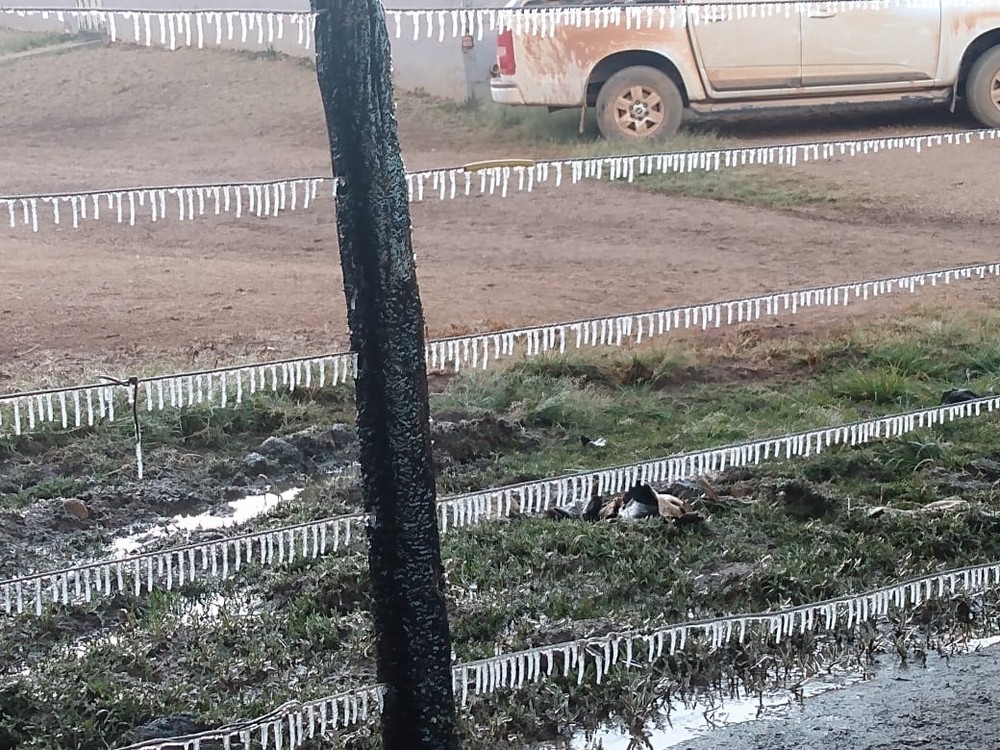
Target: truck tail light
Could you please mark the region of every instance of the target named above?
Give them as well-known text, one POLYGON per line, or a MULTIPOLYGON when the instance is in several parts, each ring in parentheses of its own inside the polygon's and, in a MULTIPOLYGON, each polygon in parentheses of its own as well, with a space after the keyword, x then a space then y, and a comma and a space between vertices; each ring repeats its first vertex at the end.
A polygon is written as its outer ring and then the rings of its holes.
POLYGON ((497 60, 500 74, 506 76, 511 76, 515 74, 516 68, 512 30, 507 30, 498 34, 497 40, 498 54, 497 60))

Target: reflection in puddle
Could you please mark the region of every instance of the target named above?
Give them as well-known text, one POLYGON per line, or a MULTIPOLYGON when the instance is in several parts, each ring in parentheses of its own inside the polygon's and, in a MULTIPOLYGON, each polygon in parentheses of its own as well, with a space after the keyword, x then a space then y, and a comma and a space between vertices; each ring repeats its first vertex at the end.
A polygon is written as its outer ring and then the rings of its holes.
MULTIPOLYGON (((744 698, 728 698, 707 694, 693 698, 682 705, 676 703, 664 709, 644 728, 645 740, 618 721, 609 723, 594 731, 581 731, 562 741, 537 745, 539 750, 665 750, 705 734, 714 728, 768 718, 779 717, 801 699, 808 699, 862 682, 870 676, 858 671, 835 671, 830 674, 817 675, 801 683, 800 691, 794 694, 789 689, 775 690, 744 698)), ((1000 644, 1000 635, 969 640, 958 648, 958 653, 969 652, 1000 644)))
POLYGON ((164 524, 155 526, 145 531, 116 539, 113 544, 113 557, 120 558, 138 552, 148 543, 181 531, 200 531, 226 528, 243 524, 269 511, 281 503, 293 499, 302 492, 302 488, 293 488, 279 494, 269 493, 248 496, 196 515, 179 515, 164 524), (219 515, 221 510, 226 515, 219 515))
MULTIPOLYGON (((706 695, 695 698, 683 705, 672 705, 669 710, 664 709, 645 729, 646 741, 619 723, 605 726, 593 732, 581 732, 569 739, 565 743, 544 745, 545 750, 645 750, 649 748, 664 750, 699 736, 713 728, 766 718, 790 706, 799 699, 786 689, 745 698, 732 699, 706 695)), ((817 677, 802 685, 801 697, 808 698, 862 681, 862 674, 835 674, 817 677)))

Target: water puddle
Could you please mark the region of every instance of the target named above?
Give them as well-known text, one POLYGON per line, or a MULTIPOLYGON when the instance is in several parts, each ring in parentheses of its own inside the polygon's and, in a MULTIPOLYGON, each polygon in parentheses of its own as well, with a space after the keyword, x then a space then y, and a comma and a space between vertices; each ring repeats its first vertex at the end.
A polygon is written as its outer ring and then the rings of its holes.
MULTIPOLYGON (((620 724, 610 724, 591 732, 581 731, 563 743, 543 745, 544 750, 645 750, 649 748, 664 750, 700 736, 714 728, 767 718, 792 706, 799 698, 786 689, 738 699, 707 696, 696 698, 683 705, 673 704, 668 711, 664 710, 645 727, 645 739, 620 724)), ((860 682, 865 678, 861 675, 835 674, 815 678, 802 686, 800 696, 806 699, 860 682)))
POLYGON ((197 515, 179 515, 166 522, 138 533, 118 538, 112 543, 113 557, 122 558, 142 550, 144 546, 154 541, 176 533, 220 529, 241 525, 268 512, 281 503, 294 499, 302 492, 302 488, 293 488, 281 493, 268 493, 248 496, 216 507, 197 515))
MULTIPOLYGON (((769 718, 779 718, 787 714, 789 709, 801 701, 863 682, 871 676, 860 671, 835 671, 829 674, 823 674, 803 680, 795 693, 788 689, 778 689, 743 698, 732 698, 706 694, 663 708, 638 734, 618 721, 610 722, 594 731, 580 731, 565 740, 537 745, 538 750, 665 750, 702 736, 716 728, 769 718)), ((969 640, 957 648, 957 653, 966 653, 1000 644, 1000 635, 969 640)), ((936 667, 926 667, 930 672, 936 667)), ((890 666, 881 669, 895 669, 890 666)))

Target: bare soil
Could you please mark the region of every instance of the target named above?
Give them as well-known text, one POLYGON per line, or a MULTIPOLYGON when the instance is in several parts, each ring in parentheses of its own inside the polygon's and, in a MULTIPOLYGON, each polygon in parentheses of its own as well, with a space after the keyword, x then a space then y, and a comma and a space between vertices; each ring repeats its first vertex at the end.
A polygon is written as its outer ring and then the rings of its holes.
MULTIPOLYGON (((994 248, 1000 173, 995 168, 995 142, 923 153, 899 153, 799 167, 865 197, 864 206, 770 210, 711 201, 664 197, 618 186, 593 184, 542 189, 531 195, 424 202, 413 206, 414 240, 426 316, 430 333, 567 319, 985 260, 994 248)), ((43 227, 39 233, 0 227, 0 317, 0 390, 51 374, 78 378, 96 362, 284 354, 334 349, 346 344, 345 314, 332 205, 325 201, 315 210, 269 219, 170 221, 127 228, 101 222, 78 229, 43 227)), ((97 47, 4 63, 0 97, 0 195, 204 181, 264 179, 329 172, 329 157, 314 72, 294 61, 253 59, 230 53, 97 47)), ((567 144, 524 149, 504 134, 468 130, 465 118, 407 96, 398 108, 407 167, 451 166, 486 157, 567 152, 567 144)), ((745 142, 827 139, 972 127, 969 121, 940 110, 867 115, 804 117, 708 124, 745 142)))

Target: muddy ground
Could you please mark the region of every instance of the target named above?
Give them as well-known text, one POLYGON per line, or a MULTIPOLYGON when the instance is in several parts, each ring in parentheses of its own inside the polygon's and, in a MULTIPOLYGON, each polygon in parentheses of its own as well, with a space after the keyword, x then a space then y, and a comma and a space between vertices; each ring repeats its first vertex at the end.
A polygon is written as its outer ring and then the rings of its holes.
POLYGON ((833 747, 843 750, 893 750, 1000 747, 1000 717, 997 713, 996 685, 1000 682, 1000 647, 993 647, 945 660, 932 658, 926 667, 893 668, 880 670, 871 680, 809 699, 778 717, 715 729, 702 738, 677 745, 678 750, 810 750, 833 747))
MULTIPOLYGON (((233 513, 226 501, 297 487, 311 487, 338 474, 347 478, 336 485, 339 490, 356 484, 357 438, 354 425, 335 421, 281 434, 235 436, 226 450, 192 461, 193 452, 178 446, 158 445, 149 454, 150 475, 142 481, 83 475, 56 497, 36 500, 22 508, 0 508, 0 578, 56 568, 60 565, 106 556, 114 539, 140 532, 177 516, 202 514, 225 515, 233 513)), ((503 452, 534 447, 539 440, 517 423, 491 415, 470 418, 463 412, 452 410, 439 414, 432 426, 435 466, 440 476, 458 477, 475 473, 477 468, 503 452)), ((7 482, 11 493, 32 482, 26 476, 73 477, 66 453, 53 449, 27 460, 19 455, 0 462, 0 482, 7 482)), ((347 508, 332 505, 327 515, 359 509, 357 494, 337 492, 338 502, 347 502, 347 508)), ((165 544, 179 544, 181 535, 172 535, 165 544)))

